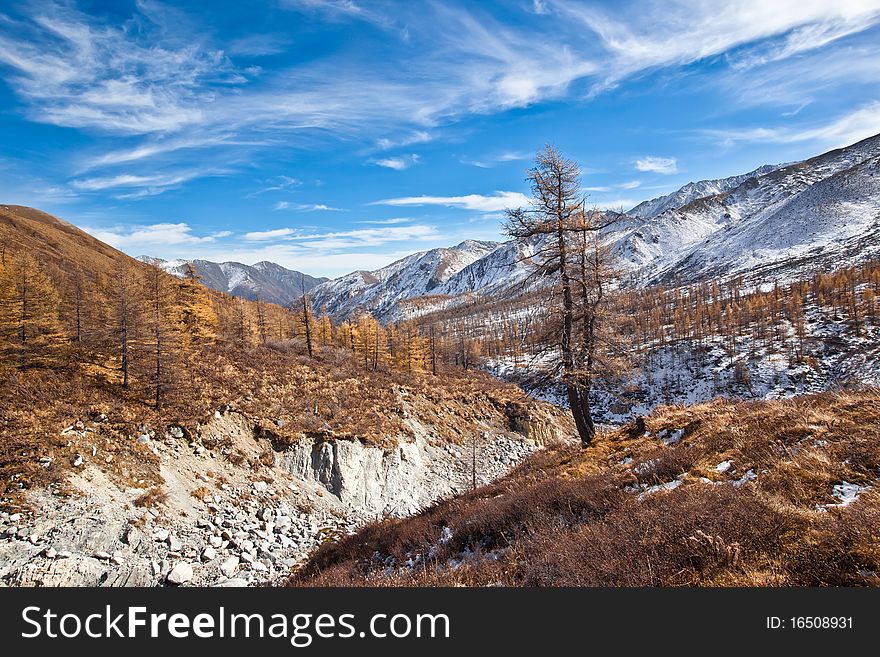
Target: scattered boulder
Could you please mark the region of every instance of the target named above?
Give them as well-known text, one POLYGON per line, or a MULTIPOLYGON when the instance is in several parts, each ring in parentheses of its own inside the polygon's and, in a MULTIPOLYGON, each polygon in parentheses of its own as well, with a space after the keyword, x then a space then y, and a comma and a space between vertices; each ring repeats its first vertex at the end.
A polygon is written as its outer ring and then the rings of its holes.
POLYGON ((167 540, 169 551, 179 553, 182 549, 182 544, 180 540, 176 534, 170 534, 167 540))
POLYGON ((178 562, 167 575, 166 580, 169 584, 180 585, 190 581, 193 577, 193 570, 191 565, 187 562, 178 562))
POLYGON ((229 557, 221 564, 220 569, 221 573, 227 578, 231 578, 232 576, 237 570, 240 562, 238 557, 233 555, 229 557))

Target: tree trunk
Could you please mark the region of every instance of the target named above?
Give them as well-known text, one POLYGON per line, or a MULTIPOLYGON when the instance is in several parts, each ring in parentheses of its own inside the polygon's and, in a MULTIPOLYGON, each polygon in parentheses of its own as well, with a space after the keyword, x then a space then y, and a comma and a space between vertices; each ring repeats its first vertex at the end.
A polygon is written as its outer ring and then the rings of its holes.
POLYGON ((307 300, 304 279, 304 277, 301 273, 302 310, 306 341, 308 354, 311 359, 313 356, 313 349, 311 331, 307 300))

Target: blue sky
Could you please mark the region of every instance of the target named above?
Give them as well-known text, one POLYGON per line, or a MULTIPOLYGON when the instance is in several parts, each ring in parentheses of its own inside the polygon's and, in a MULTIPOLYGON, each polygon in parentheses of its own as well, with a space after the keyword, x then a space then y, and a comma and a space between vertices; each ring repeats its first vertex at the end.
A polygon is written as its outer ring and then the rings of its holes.
POLYGON ((317 275, 336 276, 355 269, 374 269, 413 251, 454 244, 466 238, 499 239, 502 208, 524 203, 524 172, 536 151, 549 141, 580 162, 592 204, 625 209, 694 180, 738 174, 763 164, 799 160, 880 132, 880 0, 792 0, 597 2, 562 0, 455 1, 267 0, 261 2, 51 1, 13 2, 0 4, 0 202, 32 205, 63 217, 130 254, 252 262, 267 259, 317 275))

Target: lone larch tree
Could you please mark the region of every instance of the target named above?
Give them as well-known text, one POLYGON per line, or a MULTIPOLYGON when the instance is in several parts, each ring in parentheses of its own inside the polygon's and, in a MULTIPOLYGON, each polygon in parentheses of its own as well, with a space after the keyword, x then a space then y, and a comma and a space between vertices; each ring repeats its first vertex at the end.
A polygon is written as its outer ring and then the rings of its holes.
POLYGON ((529 206, 507 210, 506 232, 522 245, 534 270, 528 282, 552 280, 549 311, 550 347, 558 351, 560 373, 581 443, 590 444, 596 432, 590 402, 590 394, 597 368, 597 354, 607 288, 611 274, 609 251, 600 242, 599 231, 611 222, 604 213, 587 210, 580 180, 580 168, 577 162, 565 158, 552 146, 548 146, 537 154, 534 166, 528 171, 526 179, 531 189, 531 201, 529 206))

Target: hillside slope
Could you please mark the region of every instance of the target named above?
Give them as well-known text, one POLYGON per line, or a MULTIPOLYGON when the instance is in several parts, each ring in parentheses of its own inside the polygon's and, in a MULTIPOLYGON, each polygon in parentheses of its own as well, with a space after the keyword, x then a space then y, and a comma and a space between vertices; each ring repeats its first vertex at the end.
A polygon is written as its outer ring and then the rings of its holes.
POLYGON ((602 435, 586 450, 562 448, 538 454, 501 481, 436 506, 412 518, 376 523, 337 543, 324 546, 288 582, 295 586, 349 585, 677 586, 880 585, 880 450, 876 438, 880 429, 880 392, 870 391, 841 394, 826 394, 772 402, 714 402, 692 407, 664 407, 641 421, 602 435))
POLYGON ((690 283, 709 276, 727 276, 761 268, 770 268, 787 279, 802 275, 808 266, 851 264, 874 256, 880 228, 878 213, 880 202, 876 176, 880 154, 879 135, 848 146, 750 178, 729 190, 694 200, 676 209, 671 209, 646 219, 629 220, 613 230, 609 237, 623 260, 644 282, 675 281, 690 283), (853 249, 853 241, 860 240, 870 249, 853 249))
POLYGON ((672 193, 642 202, 626 212, 630 217, 649 218, 654 217, 668 210, 678 209, 700 198, 720 194, 736 187, 748 180, 777 169, 783 165, 763 165, 752 171, 744 174, 719 179, 703 180, 689 183, 672 193))

